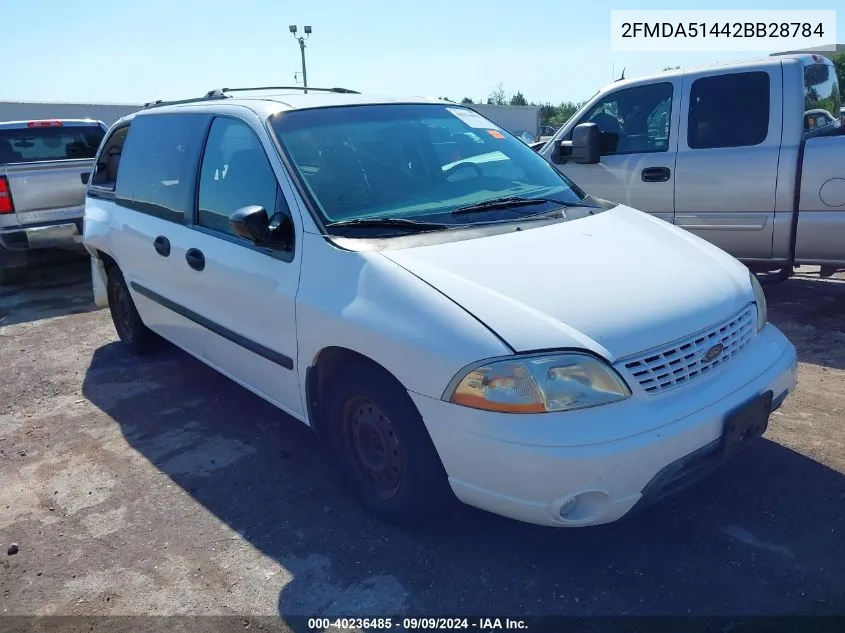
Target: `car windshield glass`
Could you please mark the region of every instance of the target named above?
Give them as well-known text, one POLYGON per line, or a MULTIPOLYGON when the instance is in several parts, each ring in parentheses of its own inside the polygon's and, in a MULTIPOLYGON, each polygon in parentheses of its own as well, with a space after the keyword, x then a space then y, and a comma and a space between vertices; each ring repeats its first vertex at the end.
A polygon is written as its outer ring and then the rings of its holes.
POLYGON ((470 109, 436 104, 392 104, 315 108, 282 113, 271 118, 271 124, 281 145, 326 223, 363 218, 388 217, 430 221, 456 225, 525 217, 525 209, 520 207, 513 210, 496 206, 490 209, 489 216, 450 214, 456 209, 503 197, 542 198, 550 210, 556 204, 578 204, 586 195, 525 144, 470 109))
POLYGON ((96 124, 88 125, 12 128, 0 129, 0 163, 20 163, 57 160, 94 158, 105 132, 96 124))

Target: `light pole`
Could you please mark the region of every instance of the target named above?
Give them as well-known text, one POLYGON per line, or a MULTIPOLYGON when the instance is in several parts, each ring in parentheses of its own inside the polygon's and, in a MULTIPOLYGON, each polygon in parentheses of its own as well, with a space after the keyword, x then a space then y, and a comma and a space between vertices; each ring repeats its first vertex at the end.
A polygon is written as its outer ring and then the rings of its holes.
POLYGON ((305 41, 310 35, 312 32, 311 26, 304 26, 303 31, 304 29, 305 36, 297 36, 297 25, 290 25, 289 29, 291 33, 299 43, 301 53, 304 93, 307 93, 307 77, 305 57, 305 50, 306 46, 305 41))

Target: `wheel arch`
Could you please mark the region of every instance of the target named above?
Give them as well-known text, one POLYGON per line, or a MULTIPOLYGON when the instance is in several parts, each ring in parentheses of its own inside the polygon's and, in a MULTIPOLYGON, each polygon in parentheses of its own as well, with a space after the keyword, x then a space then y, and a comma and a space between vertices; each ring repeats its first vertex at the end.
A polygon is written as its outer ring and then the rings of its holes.
POLYGON ((396 385, 397 388, 406 391, 406 387, 397 379, 395 375, 377 361, 362 353, 343 346, 329 346, 321 349, 315 356, 312 362, 306 371, 305 382, 305 389, 307 413, 311 428, 321 441, 326 441, 326 424, 324 416, 325 406, 325 398, 332 381, 338 379, 340 373, 344 368, 356 365, 365 365, 379 372, 396 385))

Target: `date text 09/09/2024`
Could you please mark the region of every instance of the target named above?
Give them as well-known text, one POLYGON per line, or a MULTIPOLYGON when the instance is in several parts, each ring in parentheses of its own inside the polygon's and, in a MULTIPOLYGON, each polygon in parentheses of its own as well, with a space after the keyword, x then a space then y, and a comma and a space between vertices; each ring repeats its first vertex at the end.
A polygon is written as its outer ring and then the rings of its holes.
POLYGON ((524 620, 520 619, 487 617, 469 618, 408 617, 402 618, 370 618, 350 617, 348 618, 309 618, 307 624, 308 629, 314 631, 324 631, 334 629, 348 630, 353 629, 410 631, 417 630, 466 630, 487 631, 510 630, 525 630, 529 627, 524 620))
POLYGON ((741 38, 792 38, 801 37, 805 38, 816 37, 820 38, 824 36, 824 28, 822 23, 794 22, 750 22, 716 23, 696 22, 692 23, 652 22, 623 22, 622 27, 622 38, 704 38, 708 37, 741 38))

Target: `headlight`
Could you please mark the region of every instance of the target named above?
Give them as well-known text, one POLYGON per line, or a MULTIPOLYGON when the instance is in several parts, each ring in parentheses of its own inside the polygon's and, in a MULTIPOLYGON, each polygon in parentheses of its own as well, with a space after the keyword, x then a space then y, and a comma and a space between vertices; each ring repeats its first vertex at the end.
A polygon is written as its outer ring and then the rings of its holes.
POLYGON ((767 305, 764 290, 754 274, 755 273, 750 273, 750 278, 755 297, 755 301, 757 309, 757 331, 760 332, 765 326, 768 320, 767 313, 767 305))
POLYGON ((475 364, 461 371, 452 381, 443 396, 443 400, 473 408, 510 413, 538 413, 586 408, 616 402, 630 397, 631 393, 626 384, 609 365, 589 355, 578 353, 558 353, 552 354, 510 357, 475 364))

